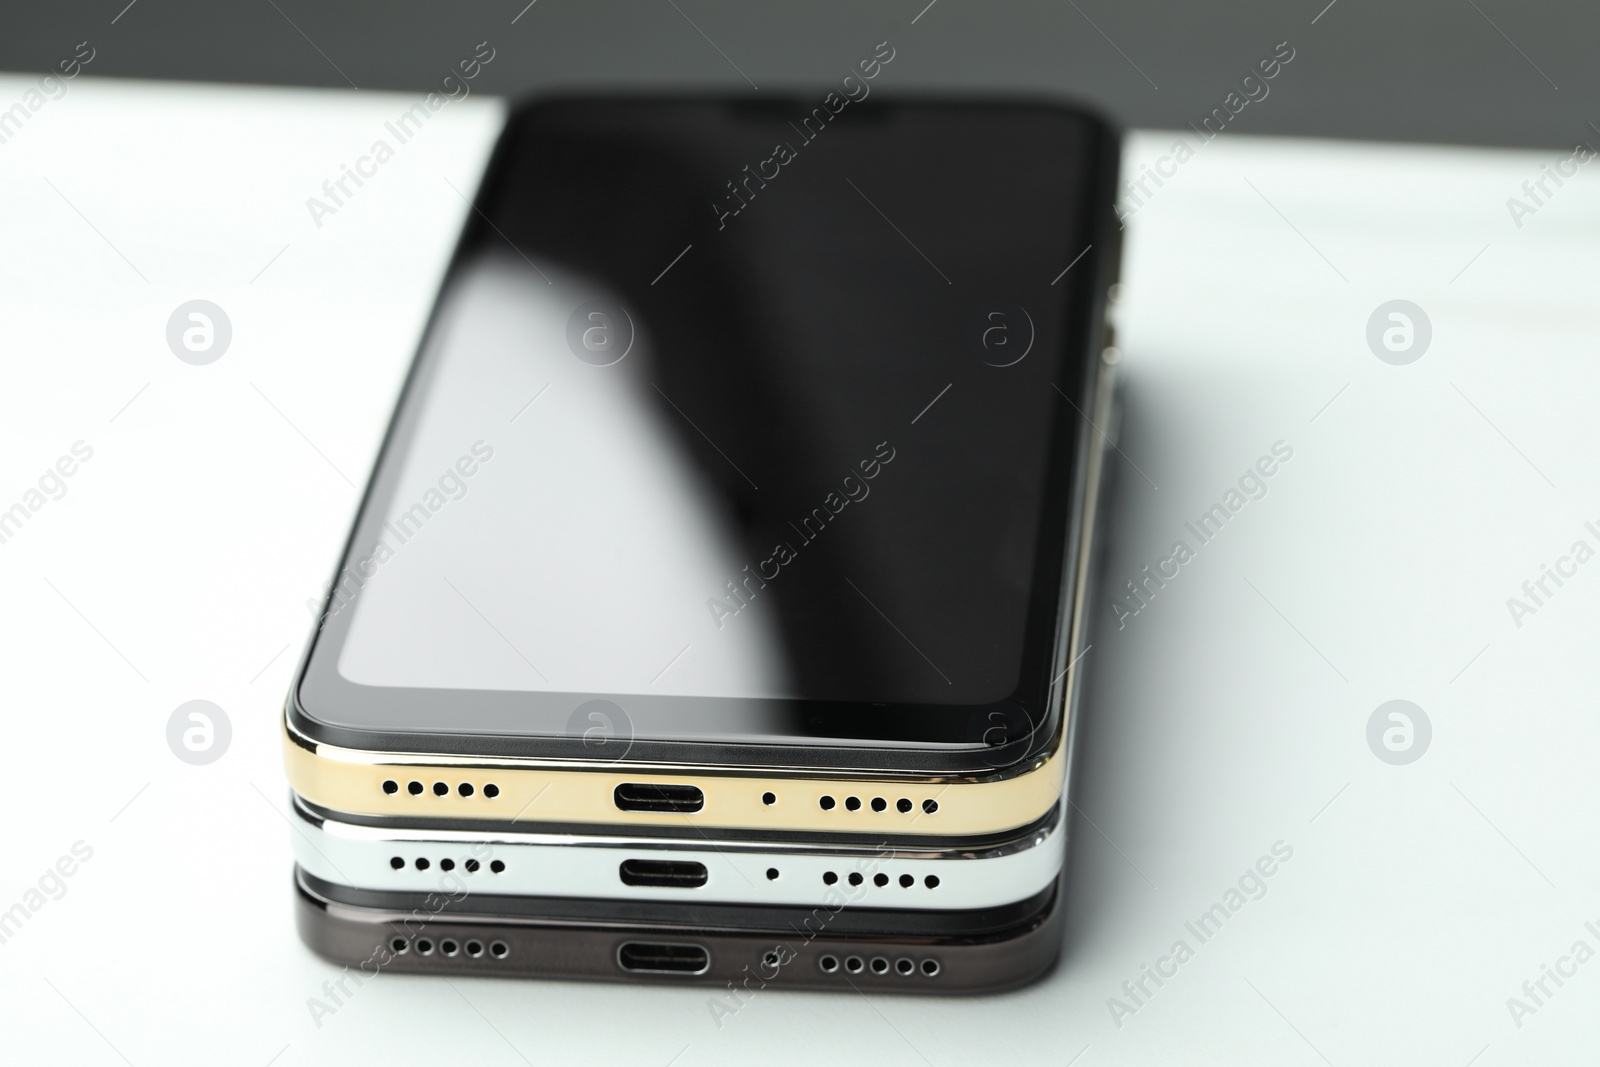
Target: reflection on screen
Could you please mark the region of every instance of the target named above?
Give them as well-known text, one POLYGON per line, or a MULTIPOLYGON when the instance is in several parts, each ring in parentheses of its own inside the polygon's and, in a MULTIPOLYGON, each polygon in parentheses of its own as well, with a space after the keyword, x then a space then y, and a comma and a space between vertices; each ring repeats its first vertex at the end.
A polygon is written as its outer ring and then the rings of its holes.
MULTIPOLYGON (((598 292, 547 262, 542 277, 513 253, 486 257, 456 279, 441 311, 436 368, 382 529, 364 552, 373 574, 359 594, 339 667, 352 682, 381 686, 775 697, 795 696, 772 620, 759 610, 742 613, 737 626, 712 627, 705 601, 727 599, 726 587, 744 568, 736 522, 713 486, 705 483, 650 383, 655 362, 647 324, 635 323, 630 347, 617 365, 599 366, 577 360, 564 342, 570 313, 598 292)), ((584 317, 586 330, 624 332, 627 324, 584 317)), ((613 339, 591 335, 598 362, 613 339)))
POLYGON ((560 102, 519 112, 481 195, 344 571, 357 575, 330 632, 340 677, 363 688, 339 700, 339 715, 430 723, 445 715, 487 728, 562 721, 589 693, 679 699, 670 705, 624 704, 643 735, 840 732, 799 706, 714 703, 719 698, 918 705, 1043 704, 1066 538, 1070 446, 1085 308, 1069 266, 1087 251, 1090 134, 1080 118, 1054 109, 880 105, 874 99, 842 111, 766 184, 747 169, 796 137, 785 101, 756 105, 709 101, 560 102))

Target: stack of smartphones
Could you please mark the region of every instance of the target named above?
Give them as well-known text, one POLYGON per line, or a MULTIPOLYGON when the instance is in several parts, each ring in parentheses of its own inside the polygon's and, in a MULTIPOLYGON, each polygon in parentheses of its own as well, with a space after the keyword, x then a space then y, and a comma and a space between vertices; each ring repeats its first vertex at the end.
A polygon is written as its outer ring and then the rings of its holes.
POLYGON ((813 96, 549 99, 513 109, 486 171, 285 709, 299 931, 315 952, 361 970, 939 993, 1001 989, 1044 974, 1060 952, 1073 741, 1098 510, 1116 412, 1105 303, 1117 269, 1116 135, 1094 115, 1053 103, 883 98, 824 89, 813 96))

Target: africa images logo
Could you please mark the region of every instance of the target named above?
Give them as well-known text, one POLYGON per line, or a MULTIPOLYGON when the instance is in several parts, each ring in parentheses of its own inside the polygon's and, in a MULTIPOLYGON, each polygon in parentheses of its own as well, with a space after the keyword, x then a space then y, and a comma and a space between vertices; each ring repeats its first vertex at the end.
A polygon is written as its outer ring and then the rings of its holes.
MULTIPOLYGON (((896 450, 885 441, 876 446, 873 457, 859 461, 859 476, 855 470, 844 476, 841 483, 842 492, 835 490, 827 493, 822 503, 801 519, 798 527, 790 521, 802 548, 819 538, 829 523, 838 517, 850 503, 865 501, 871 490, 868 482, 877 477, 896 456, 896 450)), ((730 578, 725 583, 726 600, 708 596, 706 605, 716 629, 722 630, 726 620, 740 613, 768 583, 780 576, 782 568, 798 558, 799 552, 789 540, 775 544, 771 555, 757 564, 753 572, 748 564, 743 567, 742 580, 730 578)))
MULTIPOLYGON (((894 59, 896 51, 886 40, 876 45, 873 57, 859 61, 856 70, 842 78, 843 96, 837 91, 828 92, 821 103, 800 120, 800 125, 790 124, 797 134, 802 149, 820 136, 830 123, 852 103, 865 100, 872 89, 867 83, 881 72, 882 68, 894 59)), ((725 182, 728 193, 720 203, 714 200, 710 206, 719 223, 718 230, 726 229, 728 219, 741 213, 766 185, 780 176, 783 168, 798 158, 800 154, 792 142, 786 141, 775 145, 771 156, 758 162, 753 174, 748 164, 743 167, 743 178, 725 182)))
POLYGON ((1219 502, 1213 504, 1194 521, 1185 523, 1185 528, 1196 542, 1192 547, 1186 539, 1177 539, 1166 557, 1142 568, 1141 577, 1124 581, 1121 595, 1111 603, 1120 630, 1126 628, 1128 619, 1141 613, 1167 584, 1181 573, 1181 568, 1197 557, 1199 549, 1214 540, 1228 521, 1243 510, 1247 503, 1265 498, 1269 491, 1268 481, 1294 456, 1294 448, 1282 439, 1272 444, 1271 455, 1263 455, 1240 476, 1236 487, 1230 487, 1219 502))

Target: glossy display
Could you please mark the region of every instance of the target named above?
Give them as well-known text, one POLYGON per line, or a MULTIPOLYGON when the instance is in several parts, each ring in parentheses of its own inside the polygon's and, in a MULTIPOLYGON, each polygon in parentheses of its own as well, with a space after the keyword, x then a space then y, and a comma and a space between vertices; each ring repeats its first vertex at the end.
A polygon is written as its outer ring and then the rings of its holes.
POLYGON ((1105 133, 1077 112, 1035 106, 891 104, 820 96, 750 106, 711 100, 546 103, 515 114, 480 193, 325 616, 299 696, 311 718, 357 729, 580 736, 591 726, 649 739, 983 747, 987 708, 1036 727, 1048 721, 1072 504, 1097 256, 1080 263, 1097 229, 1105 133))

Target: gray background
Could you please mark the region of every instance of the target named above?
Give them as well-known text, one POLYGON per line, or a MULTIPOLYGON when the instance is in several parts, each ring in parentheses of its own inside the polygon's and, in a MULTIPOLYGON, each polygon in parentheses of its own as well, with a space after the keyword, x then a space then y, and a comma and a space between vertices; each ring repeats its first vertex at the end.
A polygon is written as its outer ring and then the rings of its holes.
POLYGON ((1201 3, 1118 3, 1108 0, 1007 3, 950 0, 868 3, 852 0, 783 5, 727 0, 538 0, 512 24, 528 0, 452 3, 435 0, 247 0, 230 4, 193 0, 83 0, 31 5, 0 18, 0 70, 42 72, 86 38, 98 49, 91 75, 417 91, 437 84, 472 44, 487 39, 498 51, 475 91, 513 95, 548 88, 682 85, 746 88, 745 76, 765 90, 835 81, 871 44, 888 37, 898 49, 891 88, 981 89, 1068 93, 1095 101, 1126 126, 1178 128, 1201 120, 1275 43, 1288 40, 1298 52, 1292 67, 1272 85, 1270 104, 1248 107, 1230 127, 1234 132, 1555 148, 1594 136, 1600 75, 1590 53, 1600 34, 1600 4, 1573 2, 1516 5, 1508 0, 1335 0, 1254 0, 1201 3))

